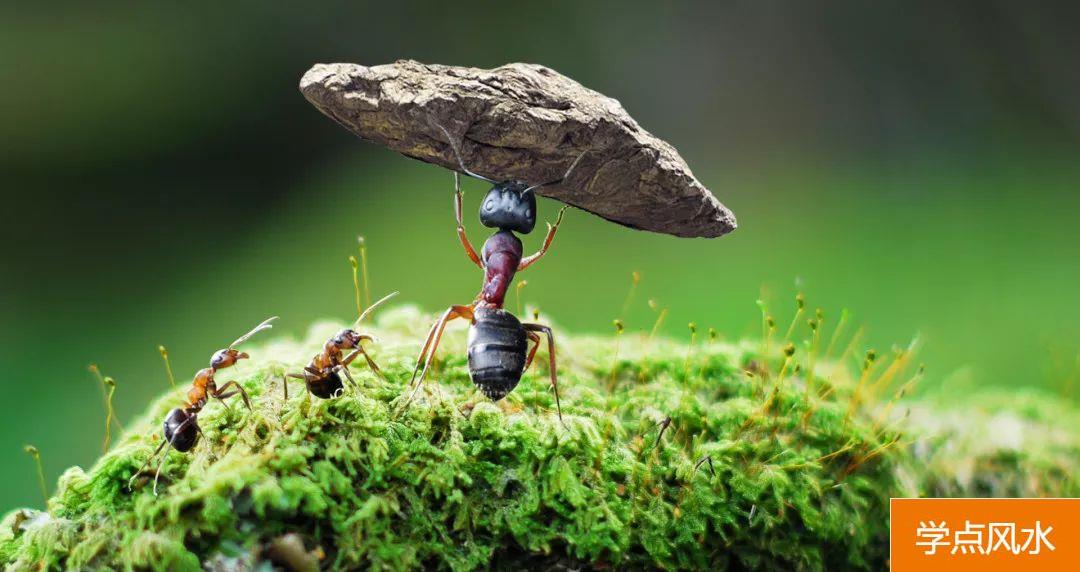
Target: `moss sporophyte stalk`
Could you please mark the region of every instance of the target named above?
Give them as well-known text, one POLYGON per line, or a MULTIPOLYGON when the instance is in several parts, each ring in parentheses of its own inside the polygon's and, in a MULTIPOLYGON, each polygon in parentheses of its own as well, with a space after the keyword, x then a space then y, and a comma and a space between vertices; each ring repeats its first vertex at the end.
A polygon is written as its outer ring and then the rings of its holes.
POLYGON ((213 402, 200 413, 201 441, 190 453, 169 452, 163 467, 159 497, 152 494, 149 475, 127 482, 161 441, 159 421, 184 399, 180 389, 170 390, 127 426, 90 470, 74 467, 64 472, 46 511, 19 509, 8 514, 0 527, 0 556, 10 569, 230 569, 254 567, 264 562, 295 568, 606 568, 663 568, 884 569, 887 565, 888 499, 893 496, 1076 496, 1080 417, 1075 409, 1038 393, 976 394, 957 400, 930 397, 897 399, 919 371, 904 351, 880 353, 851 369, 843 365, 858 353, 839 343, 819 345, 808 328, 807 339, 768 344, 762 339, 727 344, 711 335, 693 346, 629 330, 600 338, 559 334, 559 376, 565 425, 557 417, 544 359, 539 358, 518 387, 497 405, 480 395, 468 378, 464 328, 453 326, 429 378, 413 403, 403 404, 419 338, 430 325, 429 317, 409 306, 386 311, 371 330, 381 342, 370 348, 386 379, 361 366, 351 371, 359 387, 328 401, 311 397, 296 380, 284 399, 281 374, 299 369, 342 324, 317 323, 303 340, 273 339, 246 348, 252 358, 229 370, 251 398, 253 409, 213 402), (836 345, 833 356, 818 347, 836 345))

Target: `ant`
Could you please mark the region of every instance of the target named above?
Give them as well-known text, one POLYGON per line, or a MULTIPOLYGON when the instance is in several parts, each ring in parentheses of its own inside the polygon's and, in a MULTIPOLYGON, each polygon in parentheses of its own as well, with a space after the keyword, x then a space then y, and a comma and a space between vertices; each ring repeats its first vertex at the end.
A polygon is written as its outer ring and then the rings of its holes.
POLYGON ((431 327, 420 353, 410 383, 415 384, 409 398, 410 402, 422 384, 448 321, 461 318, 470 320, 468 339, 468 362, 470 377, 474 385, 491 400, 497 401, 509 394, 518 384, 523 373, 531 364, 541 341, 540 332, 547 336, 550 364, 550 378, 555 395, 560 423, 562 419, 557 380, 555 342, 550 326, 523 322, 503 308, 505 295, 516 273, 529 267, 545 255, 556 234, 566 207, 561 208, 553 225, 548 222, 548 230, 540 250, 524 258, 522 242, 514 233, 529 234, 536 224, 536 189, 565 181, 583 157, 583 153, 574 160, 563 176, 555 180, 532 186, 519 180, 496 181, 474 173, 465 166, 458 144, 444 126, 437 125, 446 136, 463 173, 493 185, 486 195, 479 212, 480 223, 498 230, 485 241, 479 256, 467 237, 462 220, 462 196, 459 173, 454 170, 455 210, 458 236, 468 258, 485 272, 482 289, 470 305, 451 305, 431 327))
MULTIPOLYGON (((185 407, 172 409, 166 416, 163 423, 164 439, 154 452, 131 478, 129 482, 129 490, 132 483, 162 450, 166 444, 182 453, 189 451, 196 445, 202 432, 197 422, 198 413, 203 409, 209 398, 219 399, 224 403, 225 399, 239 394, 250 412, 251 406, 247 393, 237 381, 230 381, 218 387, 214 378, 217 371, 233 366, 241 359, 250 358, 247 353, 236 350, 235 347, 243 343, 258 332, 272 328, 271 322, 278 318, 276 316, 267 319, 245 334, 233 341, 229 346, 214 353, 211 358, 209 367, 197 372, 187 395, 185 407)), ((159 462, 155 472, 153 492, 157 496, 157 485, 161 469, 168 454, 166 449, 159 462)))
MULTIPOLYGON (((349 364, 359 356, 363 356, 374 373, 385 381, 385 377, 378 366, 361 345, 364 340, 376 341, 373 336, 359 333, 355 330, 368 314, 381 304, 394 296, 399 292, 392 292, 365 309, 351 327, 342 329, 325 343, 321 352, 315 355, 301 374, 287 373, 287 377, 303 380, 309 393, 324 399, 335 397, 343 391, 343 383, 338 371, 343 372, 351 385, 356 389, 357 386, 348 369, 349 364), (344 350, 354 350, 348 356, 344 356, 344 350)), ((283 381, 284 397, 288 399, 287 385, 283 381)))

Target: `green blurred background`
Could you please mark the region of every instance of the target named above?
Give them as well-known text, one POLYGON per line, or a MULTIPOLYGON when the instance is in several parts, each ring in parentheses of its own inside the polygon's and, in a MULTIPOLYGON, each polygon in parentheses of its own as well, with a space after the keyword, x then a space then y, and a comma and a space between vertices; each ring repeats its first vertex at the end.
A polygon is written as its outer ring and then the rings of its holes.
MULTIPOLYGON (((385 63, 401 58, 484 67, 515 61, 541 62, 621 101, 642 125, 675 145, 703 182, 739 216, 740 230, 719 240, 683 240, 625 229, 579 211, 570 211, 550 256, 526 275, 525 301, 539 305, 567 332, 609 332, 626 295, 632 270, 643 274, 629 327, 651 326, 650 297, 671 311, 663 330, 686 338, 688 321, 718 328, 728 339, 757 333, 757 297, 766 296, 784 323, 798 289, 834 320, 844 307, 868 329, 867 344, 883 349, 921 335, 929 376, 924 388, 961 392, 979 385, 1042 386, 1071 400, 1080 345, 1077 247, 1080 243, 1080 36, 1077 4, 1004 2, 647 2, 571 2, 322 3, 238 2, 26 4, 0 7, 0 165, 4 191, 0 293, 0 368, 7 413, 0 417, 0 509, 41 503, 24 442, 41 448, 50 484, 67 465, 91 463, 100 452, 104 424, 100 390, 85 366, 93 361, 118 380, 117 409, 125 421, 168 386, 156 347, 166 343, 183 382, 218 348, 269 314, 281 314, 278 333, 298 335, 316 318, 354 315, 349 265, 358 233, 368 238, 374 295, 393 289, 431 311, 473 298, 480 280, 454 240, 450 173, 361 142, 310 107, 296 89, 300 75, 315 62, 385 63)), ((465 209, 474 213, 484 186, 469 182, 465 209)), ((470 215, 468 226, 478 244, 485 234, 470 215)), ((545 200, 540 216, 554 217, 557 205, 545 200)))

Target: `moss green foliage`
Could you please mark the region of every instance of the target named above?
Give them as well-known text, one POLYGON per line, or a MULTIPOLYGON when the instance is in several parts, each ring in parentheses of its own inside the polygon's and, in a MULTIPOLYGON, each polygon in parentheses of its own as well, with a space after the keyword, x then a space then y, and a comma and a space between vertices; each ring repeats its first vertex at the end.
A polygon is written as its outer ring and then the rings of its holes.
POLYGON ((473 389, 466 370, 464 327, 448 330, 436 368, 416 401, 407 405, 401 395, 429 317, 406 308, 386 312, 374 330, 381 340, 373 352, 391 381, 379 380, 358 360, 351 371, 362 387, 330 401, 310 398, 300 382, 290 382, 290 399, 282 398, 281 372, 299 370, 340 324, 318 324, 303 341, 280 340, 247 348, 253 359, 224 372, 219 382, 237 378, 253 397, 254 411, 248 412, 239 401, 210 403, 199 418, 205 436, 191 454, 169 453, 157 498, 147 477, 126 482, 160 441, 160 419, 183 398, 178 390, 161 397, 89 471, 74 466, 63 475, 47 512, 15 510, 0 525, 0 558, 13 568, 231 569, 273 565, 300 568, 542 568, 569 565, 587 568, 664 568, 883 569, 887 558, 888 498, 923 494, 1075 493, 1077 413, 1033 396, 1013 410, 971 403, 890 404, 888 398, 907 366, 903 352, 888 359, 839 358, 862 361, 851 368, 826 359, 817 342, 786 346, 783 340, 731 344, 699 338, 693 346, 627 332, 619 337, 559 338, 558 360, 565 424, 559 423, 548 381, 544 347, 519 387, 505 401, 493 405, 473 389), (957 407, 980 410, 990 421, 1028 432, 1019 440, 985 439, 963 427, 980 421, 957 407), (1049 419, 1065 424, 1050 446, 1034 447, 1049 419))
POLYGON ((1023 388, 1016 390, 985 390, 972 395, 947 400, 942 396, 925 399, 911 406, 910 431, 922 437, 910 449, 910 457, 919 465, 921 494, 932 497, 1080 497, 1080 412, 1070 401, 1035 390, 1023 388))

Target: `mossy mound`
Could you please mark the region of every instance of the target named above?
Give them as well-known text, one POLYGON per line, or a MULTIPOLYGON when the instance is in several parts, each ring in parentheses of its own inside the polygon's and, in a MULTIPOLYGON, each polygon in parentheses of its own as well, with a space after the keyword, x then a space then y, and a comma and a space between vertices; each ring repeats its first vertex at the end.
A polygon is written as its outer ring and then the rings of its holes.
MULTIPOLYGON (((542 347, 534 367, 505 401, 494 405, 472 389, 464 361, 465 331, 460 325, 447 332, 437 366, 420 397, 406 408, 402 394, 429 318, 412 308, 386 312, 376 329, 375 356, 391 381, 383 382, 357 363, 351 371, 363 388, 332 400, 310 399, 299 382, 290 383, 290 400, 282 398, 281 371, 298 371, 340 324, 318 324, 303 341, 280 340, 247 349, 253 357, 218 380, 238 379, 253 397, 253 413, 239 403, 210 403, 199 418, 205 436, 191 454, 170 453, 164 468, 160 496, 153 496, 149 479, 128 480, 160 441, 160 419, 181 401, 179 390, 162 397, 91 470, 68 469, 47 512, 22 510, 9 513, 0 529, 0 558, 13 569, 244 569, 256 567, 329 568, 670 568, 883 569, 887 558, 888 498, 969 487, 946 463, 927 461, 948 454, 949 431, 931 427, 926 450, 915 451, 895 429, 904 418, 852 397, 863 385, 843 367, 812 367, 813 344, 792 348, 790 358, 762 343, 697 342, 694 346, 629 334, 611 338, 559 338, 559 376, 565 425, 557 419, 542 347)), ((1016 482, 1032 479, 1060 491, 1076 486, 1066 478, 1040 479, 1022 449, 1013 449, 1006 471, 1016 482)), ((1037 467, 1076 468, 1074 443, 1036 460, 1037 467)))

